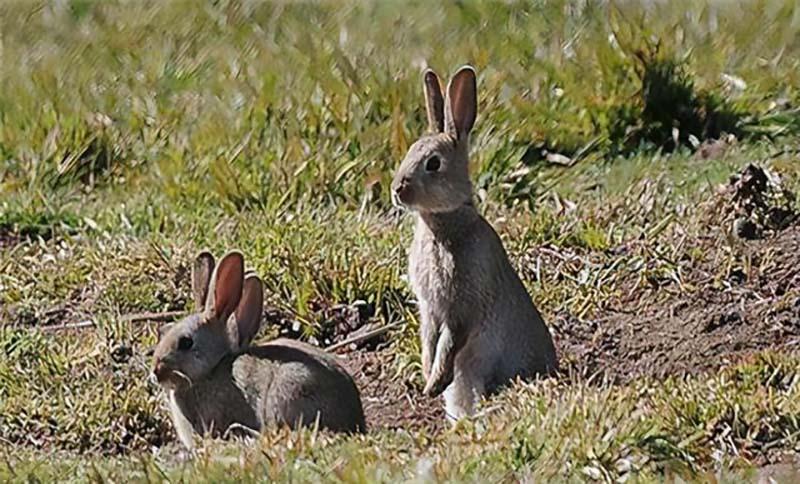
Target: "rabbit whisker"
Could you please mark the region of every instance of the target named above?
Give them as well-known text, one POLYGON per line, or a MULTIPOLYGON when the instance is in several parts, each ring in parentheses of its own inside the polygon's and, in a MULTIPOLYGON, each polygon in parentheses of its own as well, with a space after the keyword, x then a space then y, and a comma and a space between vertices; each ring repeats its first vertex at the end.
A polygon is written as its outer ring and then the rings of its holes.
POLYGON ((193 382, 190 377, 189 377, 185 374, 179 371, 175 370, 173 370, 173 374, 183 379, 191 386, 193 385, 193 382))

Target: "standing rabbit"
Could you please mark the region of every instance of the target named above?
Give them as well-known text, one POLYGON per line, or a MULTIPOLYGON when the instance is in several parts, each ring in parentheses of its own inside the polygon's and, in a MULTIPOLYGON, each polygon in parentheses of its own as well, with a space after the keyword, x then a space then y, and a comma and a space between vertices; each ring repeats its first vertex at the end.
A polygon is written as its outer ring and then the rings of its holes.
POLYGON ((365 432, 365 420, 359 393, 351 377, 332 357, 309 345, 281 338, 261 346, 249 346, 259 329, 262 315, 263 291, 261 280, 252 273, 245 274, 243 254, 233 251, 225 255, 215 269, 212 254, 202 251, 196 258, 192 273, 193 294, 197 312, 168 328, 155 349, 153 374, 168 394, 172 419, 179 437, 185 447, 192 448, 192 432, 217 436, 230 432, 254 432, 270 426, 286 425, 292 428, 319 423, 321 428, 345 432, 365 432))
POLYGON ((425 394, 433 397, 444 392, 445 408, 450 420, 472 414, 476 399, 493 393, 516 377, 528 378, 540 374, 549 374, 557 368, 557 359, 550 333, 509 261, 499 236, 475 208, 468 170, 469 134, 476 118, 477 105, 476 74, 472 67, 464 66, 453 77, 443 98, 438 76, 431 70, 425 71, 423 80, 430 133, 413 143, 392 181, 392 201, 415 212, 417 220, 409 257, 409 280, 419 304, 423 373, 426 379, 425 394))

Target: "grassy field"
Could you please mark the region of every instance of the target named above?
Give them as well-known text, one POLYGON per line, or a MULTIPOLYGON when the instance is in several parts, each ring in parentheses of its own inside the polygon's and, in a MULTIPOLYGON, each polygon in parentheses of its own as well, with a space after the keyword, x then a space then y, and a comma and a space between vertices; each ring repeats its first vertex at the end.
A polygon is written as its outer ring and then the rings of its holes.
MULTIPOLYGON (((730 233, 738 208, 721 186, 751 162, 778 173, 787 192, 800 190, 800 9, 794 1, 556 2, 308 2, 73 1, 0 3, 0 354, 0 480, 374 481, 659 480, 684 479, 736 481, 790 461, 800 449, 800 353, 793 350, 800 314, 797 224, 756 217, 765 231, 760 241, 742 241, 730 233), (324 346, 347 337, 336 308, 367 307, 358 325, 404 323, 381 344, 390 364, 386 374, 416 395, 422 390, 415 305, 404 275, 412 218, 391 207, 388 184, 405 151, 425 127, 420 72, 427 65, 446 75, 468 62, 478 70, 479 114, 472 140, 472 174, 481 211, 496 228, 553 333, 566 371, 556 380, 517 385, 485 404, 481 416, 451 429, 373 427, 367 436, 348 438, 308 432, 271 431, 254 443, 205 441, 193 460, 182 459, 159 389, 147 380, 150 353, 157 338, 157 323, 126 320, 129 314, 187 309, 189 263, 197 249, 240 249, 266 282, 269 325, 263 339, 283 332, 324 346), (635 366, 648 353, 599 358, 592 338, 613 324, 642 329, 634 316, 620 322, 608 316, 673 306, 688 307, 687 321, 703 317, 701 298, 751 291, 743 321, 762 320, 766 329, 711 333, 717 353, 687 352, 688 377, 673 360, 656 362, 664 371, 635 366), (757 286, 733 287, 730 274, 742 272, 757 286), (87 321, 80 329, 57 328, 87 321)), ((638 340, 672 343, 648 331, 649 317, 638 340)), ((799 204, 788 195, 769 202, 796 211, 799 204)))

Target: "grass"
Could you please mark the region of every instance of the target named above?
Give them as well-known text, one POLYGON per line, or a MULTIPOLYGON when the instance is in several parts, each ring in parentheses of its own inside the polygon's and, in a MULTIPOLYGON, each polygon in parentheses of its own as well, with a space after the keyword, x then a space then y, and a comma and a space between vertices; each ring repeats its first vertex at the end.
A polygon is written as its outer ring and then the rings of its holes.
POLYGON ((712 377, 642 381, 624 388, 572 379, 524 384, 485 404, 483 417, 433 437, 402 432, 377 434, 366 437, 342 438, 309 431, 292 433, 284 431, 270 432, 251 444, 205 441, 194 460, 176 465, 170 450, 138 453, 135 457, 109 457, 42 454, 28 449, 12 455, 0 473, 4 480, 24 480, 33 474, 46 481, 68 475, 91 480, 151 480, 252 481, 269 480, 375 482, 406 480, 509 480, 522 475, 538 480, 562 479, 568 476, 584 479, 650 481, 662 477, 693 476, 706 479, 728 475, 741 478, 753 472, 748 466, 750 457, 768 448, 798 449, 800 432, 798 421, 798 359, 776 354, 766 354, 748 363, 738 365, 712 377))
POLYGON ((797 355, 771 354, 708 376, 617 385, 586 381, 587 376, 520 386, 489 403, 487 416, 439 435, 379 432, 355 439, 276 431, 253 445, 209 441, 200 456, 186 465, 175 461, 172 429, 156 388, 146 382, 148 351, 157 339, 155 326, 120 321, 121 314, 182 309, 188 304, 188 264, 198 247, 220 252, 238 246, 267 283, 268 304, 300 323, 306 338, 327 332, 316 302, 368 302, 378 323, 409 322, 393 336, 397 368, 420 387, 414 303, 403 274, 412 221, 391 207, 387 191, 393 170, 424 125, 420 73, 426 63, 447 74, 466 61, 478 68, 480 113, 473 140, 473 173, 481 209, 499 232, 535 300, 549 322, 561 313, 589 319, 617 303, 632 281, 677 280, 678 291, 692 291, 680 278, 684 261, 725 256, 728 265, 744 261, 737 244, 722 237, 716 253, 706 255, 675 244, 678 235, 708 232, 708 193, 752 160, 774 167, 794 191, 800 187, 797 159, 800 44, 796 41, 800 11, 794 2, 771 0, 730 6, 727 2, 603 3, 456 2, 433 6, 424 2, 272 3, 244 2, 5 2, 0 7, 0 338, 0 478, 52 480, 70 475, 77 480, 164 479, 389 481, 407 479, 464 480, 534 478, 659 480, 677 474, 687 478, 730 474, 733 481, 776 453, 797 451, 797 355), (707 160, 694 155, 695 144, 724 131, 738 134, 738 143, 707 160), (97 328, 77 333, 43 333, 38 327, 91 319, 97 328), (545 151, 569 157, 570 167, 548 162, 545 151), (616 248, 640 240, 636 250, 619 256, 616 248))

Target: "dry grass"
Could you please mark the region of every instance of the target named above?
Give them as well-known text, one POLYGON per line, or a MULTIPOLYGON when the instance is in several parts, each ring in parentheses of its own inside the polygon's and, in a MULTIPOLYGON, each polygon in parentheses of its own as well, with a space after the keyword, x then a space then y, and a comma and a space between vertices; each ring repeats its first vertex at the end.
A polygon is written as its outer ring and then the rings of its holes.
POLYGON ((655 480, 677 474, 696 477, 763 464, 797 448, 796 355, 770 354, 718 374, 616 386, 587 380, 588 374, 518 387, 488 404, 485 417, 438 435, 379 432, 352 439, 307 433, 273 432, 254 444, 209 442, 192 462, 180 463, 158 389, 146 383, 148 352, 157 338, 154 324, 119 319, 131 312, 178 310, 187 306, 189 257, 199 248, 240 248, 267 282, 269 308, 301 326, 301 337, 325 339, 331 332, 330 306, 366 302, 372 324, 408 323, 392 335, 397 371, 419 385, 415 306, 403 275, 411 221, 390 207, 387 184, 406 147, 424 129, 419 72, 425 62, 447 72, 466 61, 479 68, 480 112, 473 143, 473 169, 481 210, 499 231, 515 264, 549 322, 567 316, 588 321, 619 302, 631 290, 693 291, 682 275, 687 261, 719 260, 719 271, 744 261, 720 223, 716 249, 704 254, 680 240, 709 230, 707 206, 714 188, 752 160, 771 166, 798 190, 798 52, 795 2, 774 0, 729 7, 726 2, 601 6, 593 2, 534 4, 462 2, 437 6, 388 3, 120 2, 3 3, 0 12, 0 332, 0 479, 7 480, 245 480, 347 481, 547 479, 655 480), (738 143, 703 158, 695 150, 713 110, 734 112, 738 143), (94 329, 46 334, 41 326, 93 320, 94 329), (570 167, 550 163, 543 150, 569 157, 570 167), (692 107, 692 129, 676 110, 680 105, 692 107), (681 123, 674 147, 670 123, 681 123), (645 66, 661 74, 644 80, 645 66), (635 52, 650 49, 645 64, 635 52))

